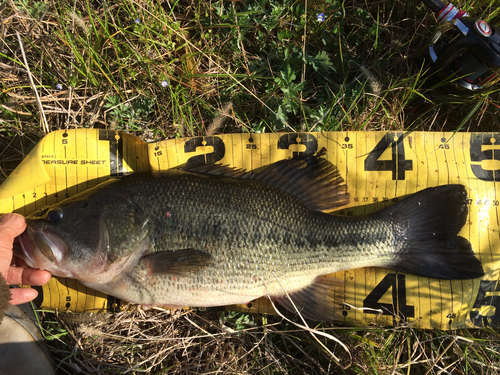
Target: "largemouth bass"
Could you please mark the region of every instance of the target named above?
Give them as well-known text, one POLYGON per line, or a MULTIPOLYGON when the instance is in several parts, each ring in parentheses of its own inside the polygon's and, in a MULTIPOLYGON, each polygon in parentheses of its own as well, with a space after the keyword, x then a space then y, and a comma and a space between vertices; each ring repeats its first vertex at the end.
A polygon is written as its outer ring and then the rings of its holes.
POLYGON ((337 210, 350 201, 347 188, 337 168, 325 159, 313 156, 302 160, 293 159, 276 162, 260 173, 247 172, 218 165, 195 166, 155 173, 140 173, 109 181, 70 199, 36 213, 27 219, 27 229, 18 239, 20 246, 16 252, 32 267, 48 270, 54 275, 78 279, 86 286, 134 303, 175 307, 205 307, 244 303, 265 295, 294 312, 292 300, 304 317, 316 320, 333 319, 342 283, 324 275, 338 271, 370 266, 383 267, 430 278, 467 279, 480 277, 484 274, 481 263, 474 255, 470 243, 458 235, 468 216, 467 195, 463 185, 448 185, 426 189, 368 216, 347 218, 323 212, 337 210))

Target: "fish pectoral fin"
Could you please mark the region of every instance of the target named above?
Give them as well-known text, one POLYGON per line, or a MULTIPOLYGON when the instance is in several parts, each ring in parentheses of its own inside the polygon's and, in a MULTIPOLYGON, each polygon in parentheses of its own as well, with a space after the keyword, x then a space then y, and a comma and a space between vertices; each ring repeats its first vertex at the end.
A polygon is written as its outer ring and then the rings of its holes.
POLYGON ((149 254, 141 258, 140 260, 144 265, 150 275, 155 274, 165 274, 182 277, 191 277, 197 274, 208 265, 211 259, 211 255, 208 253, 200 250, 190 249, 182 249, 180 250, 159 252, 154 254, 149 254))
POLYGON ((329 277, 317 276, 312 284, 301 290, 289 294, 289 296, 271 296, 270 298, 278 303, 292 313, 297 313, 297 310, 304 318, 316 321, 329 321, 340 317, 338 311, 338 305, 343 303, 345 299, 344 281, 329 277))

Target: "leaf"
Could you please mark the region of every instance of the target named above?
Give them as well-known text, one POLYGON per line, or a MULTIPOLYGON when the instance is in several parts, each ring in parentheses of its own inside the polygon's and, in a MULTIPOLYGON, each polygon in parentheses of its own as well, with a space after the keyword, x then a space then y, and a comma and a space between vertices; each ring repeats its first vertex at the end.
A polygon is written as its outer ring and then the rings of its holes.
POLYGON ((307 55, 306 60, 307 64, 311 65, 315 71, 320 71, 322 70, 326 72, 326 71, 331 70, 336 73, 336 70, 328 55, 325 51, 319 51, 316 56, 307 55))

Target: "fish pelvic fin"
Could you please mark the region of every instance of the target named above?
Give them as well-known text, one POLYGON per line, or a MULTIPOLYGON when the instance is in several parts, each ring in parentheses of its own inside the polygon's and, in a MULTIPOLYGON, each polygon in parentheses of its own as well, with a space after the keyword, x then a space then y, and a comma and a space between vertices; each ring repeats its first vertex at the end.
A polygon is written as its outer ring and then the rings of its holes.
POLYGON ((315 278, 313 283, 301 290, 286 295, 274 296, 270 296, 270 299, 276 302, 290 312, 295 314, 299 313, 304 318, 316 321, 330 321, 341 317, 338 306, 344 302, 345 298, 345 294, 344 281, 329 277, 319 276, 315 278))
POLYGON ((346 184, 337 167, 327 160, 320 157, 320 152, 318 155, 282 160, 270 165, 260 173, 248 172, 244 170, 216 164, 187 165, 181 169, 187 172, 198 173, 213 176, 256 180, 284 191, 289 194, 298 198, 311 210, 328 212, 336 210, 350 202, 346 184))
POLYGON ((402 272, 425 277, 443 279, 472 279, 484 276, 482 264, 476 257, 468 240, 457 235, 466 222, 468 214, 468 198, 464 185, 444 185, 423 190, 381 211, 377 214, 390 216, 400 224, 407 222, 406 238, 401 241, 403 245, 395 263, 387 267, 402 272))

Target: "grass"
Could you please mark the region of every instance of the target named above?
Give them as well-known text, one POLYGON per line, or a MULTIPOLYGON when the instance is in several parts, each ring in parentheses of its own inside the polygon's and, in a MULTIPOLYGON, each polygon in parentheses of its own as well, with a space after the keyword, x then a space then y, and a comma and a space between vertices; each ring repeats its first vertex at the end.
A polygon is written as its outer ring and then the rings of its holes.
MULTIPOLYGON (((209 125, 229 102, 231 108, 221 132, 263 132, 308 130, 325 131, 348 129, 362 130, 418 128, 434 130, 463 128, 473 130, 494 128, 497 124, 498 92, 494 90, 478 93, 455 94, 449 85, 435 91, 433 109, 413 125, 403 110, 410 101, 418 96, 423 83, 422 76, 427 68, 424 58, 435 21, 431 13, 417 2, 388 1, 371 3, 329 1, 305 3, 297 1, 209 2, 181 0, 176 3, 126 0, 107 3, 85 1, 45 3, 41 1, 9 0, 2 6, 2 90, 1 97, 3 134, 14 134, 27 125, 29 130, 36 130, 40 115, 25 69, 16 32, 20 33, 30 68, 50 130, 68 127, 110 127, 138 132, 150 140, 171 137, 205 135, 209 125), (325 22, 317 22, 318 13, 325 13, 325 22)), ((493 2, 474 8, 475 3, 459 5, 494 22, 499 16, 493 2)))
MULTIPOLYGON (((0 181, 1 183, 47 131, 68 128, 111 128, 134 132, 148 142, 168 138, 235 132, 369 130, 498 131, 500 100, 498 86, 479 93, 458 93, 451 84, 435 88, 430 110, 416 119, 409 118, 406 109, 411 101, 425 93, 426 51, 435 26, 433 14, 417 1, 296 1, 292 0, 218 1, 185 0, 173 1, 135 0, 94 1, 90 0, 58 1, 4 0, 0 5, 0 181), (319 13, 324 13, 324 23, 316 20, 319 13), (25 66, 21 44, 30 70, 25 66)), ((416 331, 407 326, 350 328, 331 324, 320 326, 348 345, 353 361, 348 369, 349 357, 334 341, 319 338, 340 360, 341 366, 307 333, 276 317, 246 316, 217 312, 183 312, 133 310, 110 316, 76 316, 42 312, 43 326, 62 374, 180 373, 443 374, 497 374, 500 368, 498 333, 486 330, 476 331, 436 332, 416 331)), ((454 4, 473 15, 499 25, 499 1, 459 1, 454 4)))
POLYGON ((500 359, 498 333, 489 330, 443 332, 414 330, 407 326, 391 328, 375 327, 343 327, 330 323, 323 324, 318 330, 334 335, 348 347, 349 354, 332 341, 320 340, 340 359, 339 364, 305 331, 274 316, 252 316, 229 312, 203 311, 186 311, 157 309, 145 311, 137 308, 115 314, 102 314, 95 316, 88 314, 57 314, 44 312, 46 319, 43 323, 49 347, 61 369, 61 373, 80 374, 137 374, 144 373, 167 374, 240 373, 263 374, 498 374, 500 359))

